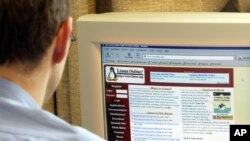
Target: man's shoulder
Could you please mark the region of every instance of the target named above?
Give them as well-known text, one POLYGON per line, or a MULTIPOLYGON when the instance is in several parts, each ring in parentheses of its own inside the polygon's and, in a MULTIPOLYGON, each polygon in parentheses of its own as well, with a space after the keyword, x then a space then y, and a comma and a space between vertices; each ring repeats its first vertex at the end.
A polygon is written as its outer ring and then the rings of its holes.
POLYGON ((0 141, 103 141, 105 140, 101 138, 90 132, 86 131, 79 131, 78 130, 79 134, 72 135, 70 138, 70 136, 66 137, 67 136, 61 137, 56 137, 56 135, 52 138, 53 137, 48 138, 45 134, 45 137, 30 135, 22 135, 14 133, 9 133, 1 132, 0 130, 0 141))
POLYGON ((86 141, 103 141, 105 140, 101 138, 95 134, 94 134, 91 132, 85 129, 78 126, 75 126, 73 127, 77 134, 80 135, 86 139, 86 141))
POLYGON ((58 140, 51 140, 44 138, 28 136, 19 135, 4 133, 0 132, 0 141, 60 141, 58 140))
POLYGON ((6 137, 6 141, 12 141, 11 138, 21 138, 18 140, 22 141, 22 137, 26 141, 33 141, 32 139, 40 141, 66 141, 71 140, 78 141, 82 140, 91 141, 91 140, 96 141, 102 141, 103 139, 85 129, 79 127, 75 127, 71 125, 59 118, 50 113, 38 108, 30 108, 17 105, 9 103, 5 103, 0 101, 0 130, 0 141, 5 140, 6 137))

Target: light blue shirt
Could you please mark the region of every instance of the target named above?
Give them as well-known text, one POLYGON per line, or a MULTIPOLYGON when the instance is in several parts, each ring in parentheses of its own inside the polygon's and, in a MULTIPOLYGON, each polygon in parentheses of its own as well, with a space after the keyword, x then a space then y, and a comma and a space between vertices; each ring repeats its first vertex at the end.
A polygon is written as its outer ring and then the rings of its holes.
POLYGON ((36 103, 28 93, 17 85, 7 80, 0 78, 0 141, 103 141, 103 139, 88 131, 82 128, 73 126, 69 124, 50 113, 45 111, 38 107, 36 103))

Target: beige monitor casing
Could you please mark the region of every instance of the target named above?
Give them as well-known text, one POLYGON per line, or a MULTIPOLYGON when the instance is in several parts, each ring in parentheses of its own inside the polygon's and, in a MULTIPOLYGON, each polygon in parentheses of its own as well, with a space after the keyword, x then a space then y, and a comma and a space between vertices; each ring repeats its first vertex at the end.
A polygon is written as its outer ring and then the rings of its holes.
MULTIPOLYGON (((105 127, 103 94, 101 63, 101 52, 100 45, 103 43, 136 44, 149 45, 164 45, 187 46, 250 46, 250 14, 244 13, 108 13, 104 14, 98 14, 86 15, 79 18, 77 22, 77 37, 80 74, 80 88, 81 116, 82 126, 95 133, 105 138, 105 127)), ((236 95, 235 99, 236 103, 235 112, 243 117, 249 117, 249 113, 241 109, 241 107, 248 107, 250 106, 247 101, 243 102, 236 95), (240 104, 236 105, 238 101, 240 104)), ((241 119, 238 117, 235 122, 242 123, 246 122, 250 123, 250 119, 241 119)), ((250 95, 246 98, 250 99, 250 95)))

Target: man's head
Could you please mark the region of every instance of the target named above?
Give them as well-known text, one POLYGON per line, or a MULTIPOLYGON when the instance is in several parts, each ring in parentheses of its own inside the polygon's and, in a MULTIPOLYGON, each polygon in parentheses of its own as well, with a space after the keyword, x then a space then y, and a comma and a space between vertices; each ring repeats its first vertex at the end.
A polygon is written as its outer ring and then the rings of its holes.
POLYGON ((70 36, 72 29, 72 20, 69 16, 70 5, 69 0, 0 0, 0 66, 9 66, 16 65, 20 66, 27 72, 31 72, 41 65, 44 61, 45 56, 47 56, 46 61, 51 64, 51 72, 48 84, 47 93, 51 93, 56 86, 60 79, 62 70, 63 70, 66 56, 67 56, 70 36))
POLYGON ((39 62, 48 49, 59 29, 61 24, 66 20, 69 14, 69 4, 68 0, 1 0, 0 3, 0 53, 0 65, 8 63, 21 63, 32 66, 36 66, 39 62))

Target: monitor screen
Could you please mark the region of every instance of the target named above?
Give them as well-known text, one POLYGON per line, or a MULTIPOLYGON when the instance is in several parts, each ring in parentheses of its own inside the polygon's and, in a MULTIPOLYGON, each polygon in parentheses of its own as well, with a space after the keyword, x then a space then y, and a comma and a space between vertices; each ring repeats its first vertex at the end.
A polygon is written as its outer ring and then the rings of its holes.
POLYGON ((250 47, 184 46, 162 46, 142 45, 120 44, 101 44, 101 57, 103 94, 104 112, 106 136, 109 141, 193 141, 197 140, 202 141, 213 141, 217 140, 224 141, 229 141, 229 124, 241 123, 239 124, 249 123, 250 113, 247 107, 248 103, 250 87, 250 47))

